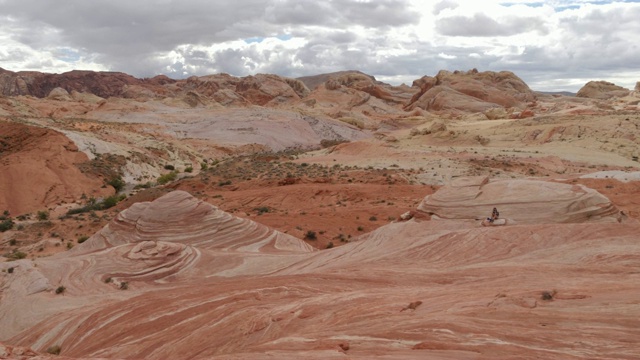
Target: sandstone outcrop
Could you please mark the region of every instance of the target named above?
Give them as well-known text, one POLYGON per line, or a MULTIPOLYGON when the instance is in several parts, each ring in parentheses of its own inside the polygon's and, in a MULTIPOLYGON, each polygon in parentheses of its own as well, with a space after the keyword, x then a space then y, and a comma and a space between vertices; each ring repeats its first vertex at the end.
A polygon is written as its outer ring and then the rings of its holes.
POLYGON ((580 97, 596 99, 609 99, 615 97, 621 97, 629 95, 630 90, 606 81, 590 81, 581 88, 578 92, 576 96, 580 97))
POLYGON ((62 202, 73 202, 78 200, 84 195, 98 197, 110 194, 113 190, 102 188, 105 181, 80 171, 78 164, 88 161, 87 155, 78 151, 77 146, 61 133, 48 129, 19 124, 0 121, 0 211, 8 210, 13 216, 44 209, 62 202))
POLYGON ((434 78, 426 76, 413 82, 413 87, 420 87, 420 92, 415 94, 409 103, 405 107, 408 111, 417 108, 434 111, 451 110, 458 110, 466 112, 484 112, 492 108, 499 107, 509 108, 513 107, 520 108, 524 107, 527 103, 535 100, 536 96, 523 81, 514 74, 506 71, 500 72, 479 72, 474 69, 467 72, 455 71, 456 72, 440 71, 434 78))
POLYGON ((502 217, 524 224, 603 222, 617 222, 621 220, 621 214, 607 198, 596 191, 580 185, 576 185, 525 179, 491 180, 485 176, 479 177, 465 177, 456 179, 433 194, 426 197, 417 209, 442 219, 483 219, 491 215, 491 208, 497 207, 502 217))

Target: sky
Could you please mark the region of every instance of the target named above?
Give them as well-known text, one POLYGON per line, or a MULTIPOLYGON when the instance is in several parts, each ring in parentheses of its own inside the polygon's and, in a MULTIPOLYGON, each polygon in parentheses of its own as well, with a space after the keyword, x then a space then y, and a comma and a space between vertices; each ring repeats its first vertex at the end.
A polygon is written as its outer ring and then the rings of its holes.
POLYGON ((12 71, 34 71, 61 73, 72 70, 119 71, 143 78, 163 74, 176 79, 220 73, 242 76, 269 73, 289 77, 307 76, 344 70, 359 70, 389 84, 408 84, 425 75, 434 76, 441 70, 512 71, 536 91, 576 91, 590 80, 605 80, 630 89, 640 80, 640 1, 552 0, 546 1, 514 0, 507 1, 477 0, 202 0, 0 0, 0 67, 12 71))

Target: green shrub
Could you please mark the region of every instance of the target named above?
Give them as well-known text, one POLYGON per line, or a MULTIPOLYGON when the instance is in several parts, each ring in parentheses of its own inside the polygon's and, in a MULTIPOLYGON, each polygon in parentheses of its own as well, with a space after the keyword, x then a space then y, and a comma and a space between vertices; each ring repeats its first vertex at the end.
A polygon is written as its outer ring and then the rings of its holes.
POLYGON ((270 212, 270 209, 268 207, 264 206, 262 207, 258 207, 253 209, 258 212, 259 215, 270 212))
POLYGON ((175 180, 177 177, 177 173, 173 171, 171 173, 165 174, 161 176, 157 179, 157 183, 160 185, 163 185, 170 182, 175 180))
POLYGON ((372 216, 368 219, 371 221, 377 221, 377 217, 376 216, 372 216))
POLYGON ((17 244, 17 240, 15 239, 10 239, 9 244, 11 246, 16 246, 17 244))
POLYGON ((89 237, 85 235, 81 236, 77 239, 77 241, 79 244, 85 242, 89 237))
POLYGON ((173 165, 169 164, 168 164, 164 166, 164 169, 173 171, 174 169, 175 171, 175 167, 173 165))
POLYGON ((9 267, 7 270, 7 272, 11 274, 12 273, 14 272, 14 267, 9 267))
POLYGON ((191 166, 189 166, 185 168, 184 172, 191 173, 193 171, 193 167, 191 166))
POLYGON ((124 180, 119 176, 111 179, 106 183, 110 185, 117 191, 115 192, 120 192, 124 187, 126 184, 124 180))
POLYGON ((310 231, 307 231, 304 238, 308 240, 315 240, 317 239, 316 232, 314 231, 308 230, 310 231))
POLYGON ((225 180, 227 181, 222 181, 218 183, 218 187, 219 186, 231 185, 232 184, 231 180, 225 180))
POLYGON ((38 220, 49 220, 49 212, 45 210, 41 210, 43 211, 38 211, 38 220))
POLYGON ((0 232, 4 232, 9 230, 13 228, 14 224, 15 223, 11 220, 13 219, 7 219, 1 222, 0 223, 0 232))
POLYGON ((147 182, 143 184, 138 184, 134 186, 134 190, 135 189, 146 188, 144 189, 151 188, 153 185, 153 183, 149 182, 147 182))
POLYGON ((206 162, 202 162, 201 165, 201 170, 204 171, 208 169, 208 164, 206 162))

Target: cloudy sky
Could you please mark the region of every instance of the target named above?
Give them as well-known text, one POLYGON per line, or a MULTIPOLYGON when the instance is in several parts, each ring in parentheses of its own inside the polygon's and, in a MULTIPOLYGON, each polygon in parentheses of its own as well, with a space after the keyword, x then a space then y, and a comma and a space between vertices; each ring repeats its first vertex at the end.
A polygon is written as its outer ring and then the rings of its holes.
POLYGON ((174 78, 225 72, 239 77, 263 72, 295 77, 352 69, 363 71, 393 85, 410 82, 424 75, 434 75, 440 70, 511 70, 537 90, 563 90, 576 91, 589 80, 606 80, 631 89, 640 78, 640 1, 553 0, 547 1, 513 0, 507 1, 473 0, 127 0, 0 0, 0 67, 13 71, 32 70, 55 73, 78 69, 120 71, 139 77, 150 77, 161 73, 174 78))

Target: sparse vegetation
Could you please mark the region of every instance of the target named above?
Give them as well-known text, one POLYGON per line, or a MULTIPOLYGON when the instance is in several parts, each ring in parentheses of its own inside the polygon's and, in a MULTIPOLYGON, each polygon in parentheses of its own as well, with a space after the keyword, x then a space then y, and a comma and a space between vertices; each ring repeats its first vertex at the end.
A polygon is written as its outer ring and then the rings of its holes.
POLYGON ((156 180, 159 185, 163 185, 173 181, 177 178, 177 172, 173 171, 172 172, 162 175, 156 180))
POLYGON ((305 233, 304 239, 309 240, 313 240, 311 241, 317 240, 317 236, 315 231, 309 230, 305 233))
POLYGON ((254 212, 255 210, 258 214, 259 215, 263 215, 261 214, 266 213, 270 212, 270 211, 269 207, 264 206, 260 207, 254 208, 254 212))
POLYGON ((122 177, 118 176, 110 179, 107 183, 107 184, 112 186, 116 191, 116 192, 120 192, 124 187, 126 184, 122 177))
POLYGON ((9 267, 7 270, 8 273, 10 274, 14 272, 14 267, 9 267))
POLYGON ((60 285, 60 286, 56 288, 55 293, 58 294, 63 294, 66 290, 66 288, 64 286, 60 285))
POLYGON ((556 292, 555 290, 551 291, 543 291, 541 297, 542 300, 548 301, 553 300, 554 296, 555 296, 556 292))
POLYGON ((39 211, 37 212, 37 216, 38 220, 42 221, 50 219, 49 218, 49 212, 45 210, 41 211, 39 211))
POLYGON ((9 254, 8 258, 11 260, 16 260, 23 259, 27 257, 27 254, 23 252, 16 250, 13 251, 13 252, 9 254))
POLYGON ((184 172, 190 173, 193 172, 193 167, 191 166, 189 166, 185 168, 184 172))
POLYGON ((121 282, 119 288, 121 290, 127 290, 129 287, 128 282, 121 282))
POLYGON ((164 169, 167 170, 174 171, 175 169, 175 167, 174 166, 170 164, 166 164, 165 166, 164 164, 164 169))
POLYGON ((9 230, 13 228, 14 224, 14 223, 11 218, 7 219, 6 219, 1 222, 0 223, 0 232, 4 232, 9 230))
POLYGON ((61 348, 59 345, 55 345, 48 348, 47 348, 46 352, 53 355, 59 355, 61 352, 61 348))
POLYGON ((77 242, 80 244, 86 241, 89 237, 85 235, 78 237, 77 242))
POLYGON ((334 247, 334 243, 333 242, 329 242, 326 247, 328 249, 332 248, 334 247))
POLYGON ((79 208, 71 209, 67 212, 66 216, 72 215, 95 211, 96 210, 105 210, 117 205, 117 203, 125 199, 127 195, 122 194, 120 195, 115 195, 105 198, 100 202, 95 201, 95 199, 90 199, 88 203, 84 206, 79 208))

